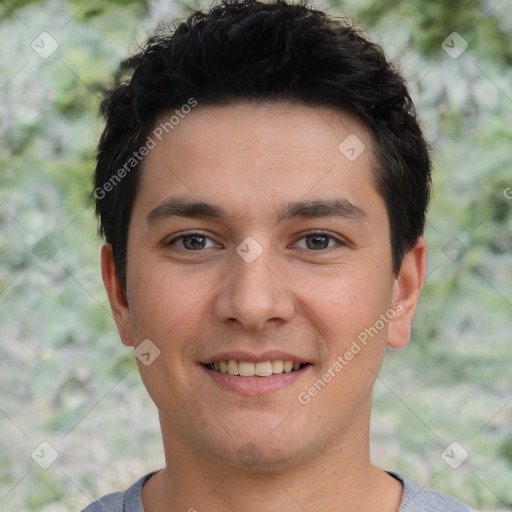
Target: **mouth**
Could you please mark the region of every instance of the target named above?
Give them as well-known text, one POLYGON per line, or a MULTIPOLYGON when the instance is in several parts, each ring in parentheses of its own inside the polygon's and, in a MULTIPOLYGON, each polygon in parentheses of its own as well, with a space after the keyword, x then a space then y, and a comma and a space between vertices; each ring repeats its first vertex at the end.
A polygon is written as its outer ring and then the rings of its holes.
POLYGON ((279 360, 271 360, 254 363, 248 361, 230 360, 224 360, 216 361, 202 365, 211 370, 220 373, 229 374, 234 376, 247 377, 257 377, 266 378, 279 374, 296 372, 311 364, 291 361, 279 360))

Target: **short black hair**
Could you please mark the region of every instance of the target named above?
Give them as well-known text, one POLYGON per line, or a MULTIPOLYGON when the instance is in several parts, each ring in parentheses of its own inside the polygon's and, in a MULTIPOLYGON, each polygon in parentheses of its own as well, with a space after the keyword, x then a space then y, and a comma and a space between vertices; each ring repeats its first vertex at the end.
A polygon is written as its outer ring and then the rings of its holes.
POLYGON ((330 17, 303 1, 293 4, 283 0, 274 0, 267 3, 254 0, 224 0, 205 12, 196 10, 184 21, 150 38, 140 51, 121 63, 114 84, 107 92, 100 108, 107 122, 99 142, 93 194, 102 233, 113 248, 116 271, 122 286, 126 291, 126 257, 129 221, 140 177, 142 159, 140 149, 145 146, 158 116, 190 104, 226 106, 241 101, 288 101, 313 106, 328 106, 357 116, 372 134, 376 164, 374 171, 376 189, 385 202, 389 219, 393 272, 398 274, 404 257, 423 233, 426 211, 430 196, 431 168, 429 149, 416 118, 415 110, 404 79, 395 66, 388 62, 381 47, 373 42, 347 19, 330 17))

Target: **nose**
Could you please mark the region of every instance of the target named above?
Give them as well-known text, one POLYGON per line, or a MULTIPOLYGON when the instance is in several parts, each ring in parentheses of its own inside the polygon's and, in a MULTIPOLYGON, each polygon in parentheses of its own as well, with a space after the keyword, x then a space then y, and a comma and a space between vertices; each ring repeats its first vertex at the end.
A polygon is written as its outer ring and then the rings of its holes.
POLYGON ((278 263, 269 250, 265 250, 255 259, 245 258, 237 253, 233 254, 233 266, 221 283, 219 292, 216 298, 214 308, 214 314, 217 319, 223 322, 239 323, 248 330, 261 331, 272 322, 281 323, 290 320, 293 316, 295 309, 293 294, 278 263))

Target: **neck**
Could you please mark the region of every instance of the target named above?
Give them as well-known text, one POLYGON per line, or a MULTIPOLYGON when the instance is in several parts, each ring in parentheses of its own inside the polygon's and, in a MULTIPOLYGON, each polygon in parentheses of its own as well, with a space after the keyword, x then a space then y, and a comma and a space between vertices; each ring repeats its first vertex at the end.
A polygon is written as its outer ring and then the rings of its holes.
MULTIPOLYGON (((324 450, 308 454, 285 465, 261 468, 259 464, 249 468, 229 465, 222 461, 186 446, 182 439, 164 435, 164 446, 168 463, 164 469, 152 477, 143 488, 143 499, 145 512, 209 511, 214 512, 227 511, 264 512, 337 510, 341 512, 367 512, 378 509, 383 512, 397 512, 402 494, 402 484, 371 464, 369 457, 369 436, 367 428, 345 434, 337 445, 330 445, 324 450)), ((163 424, 162 432, 167 432, 163 424)))

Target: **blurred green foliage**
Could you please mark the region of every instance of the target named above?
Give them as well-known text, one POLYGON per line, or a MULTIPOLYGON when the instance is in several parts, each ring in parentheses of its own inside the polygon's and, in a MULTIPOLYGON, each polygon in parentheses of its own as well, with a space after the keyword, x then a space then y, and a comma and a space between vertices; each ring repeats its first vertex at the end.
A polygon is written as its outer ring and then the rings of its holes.
MULTIPOLYGON (((501 5, 499 1, 486 1, 452 0, 448 2, 444 0, 416 1, 403 0, 365 1, 367 5, 358 10, 358 18, 364 20, 369 26, 374 26, 388 18, 395 20, 400 19, 408 19, 410 30, 410 44, 424 55, 435 56, 440 55, 440 34, 449 34, 455 31, 462 35, 472 49, 472 53, 479 58, 484 58, 502 65, 510 65, 512 61, 512 21, 510 17, 509 6, 501 5)), ((343 6, 344 1, 334 3, 343 6)))
MULTIPOLYGON (((176 15, 191 9, 191 5, 137 1, 21 0, 1 3, 0 37, 4 43, 0 61, 0 230, 0 377, 2 437, 0 441, 0 509, 49 511, 76 510, 101 494, 126 487, 142 474, 163 465, 156 413, 140 382, 132 353, 120 344, 99 275, 99 240, 90 199, 95 147, 103 124, 98 115, 101 87, 112 81, 119 61, 144 41, 165 6, 176 15), (47 470, 38 469, 29 454, 44 439, 59 451, 59 459, 47 470), (31 42, 45 30, 60 44, 54 55, 42 60, 30 47, 31 42), (47 262, 39 260, 32 247, 45 236, 50 238, 58 252, 47 262)), ((405 473, 409 478, 455 495, 475 506, 498 509, 511 505, 512 448, 510 367, 512 256, 512 201, 505 192, 512 184, 511 166, 512 116, 511 64, 512 12, 510 2, 352 0, 329 3, 330 14, 346 14, 379 36, 390 58, 397 59, 407 78, 434 157, 434 190, 426 236, 429 247, 429 269, 409 348, 388 353, 375 388, 372 454, 376 464, 405 473), (470 452, 470 459, 454 471, 442 461, 439 453, 455 439, 470 452), (451 32, 458 32, 470 46, 457 60, 450 57, 440 45, 451 32), (455 264, 447 256, 446 244, 454 237, 468 249, 455 264)))

